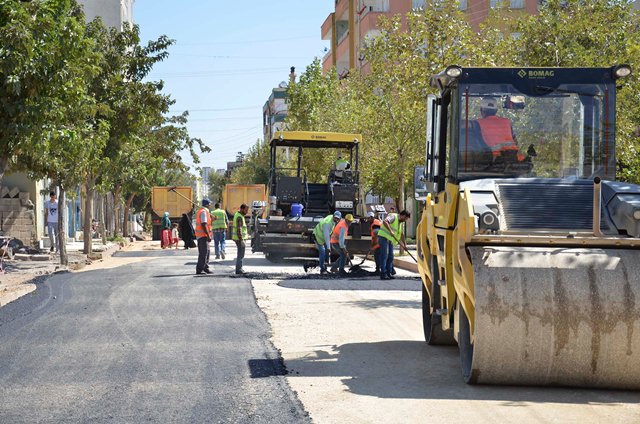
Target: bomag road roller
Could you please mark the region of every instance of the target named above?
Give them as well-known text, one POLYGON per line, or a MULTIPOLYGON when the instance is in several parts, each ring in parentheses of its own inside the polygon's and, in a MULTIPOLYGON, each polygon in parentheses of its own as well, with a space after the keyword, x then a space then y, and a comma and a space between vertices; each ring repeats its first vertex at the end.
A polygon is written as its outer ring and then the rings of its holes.
POLYGON ((627 65, 606 68, 555 69, 551 68, 463 68, 453 65, 430 79, 440 95, 428 96, 426 164, 422 178, 425 206, 418 229, 418 257, 423 286, 423 323, 426 340, 430 345, 458 343, 464 380, 468 383, 522 385, 551 385, 635 389, 640 389, 640 186, 616 181, 616 91, 632 71, 627 65))

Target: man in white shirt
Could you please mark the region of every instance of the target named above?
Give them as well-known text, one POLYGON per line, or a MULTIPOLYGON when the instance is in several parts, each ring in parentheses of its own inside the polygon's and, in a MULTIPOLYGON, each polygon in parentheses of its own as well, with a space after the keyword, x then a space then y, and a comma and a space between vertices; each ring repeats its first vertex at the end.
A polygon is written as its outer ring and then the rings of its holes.
POLYGON ((45 220, 50 240, 51 247, 50 248, 50 252, 58 252, 58 243, 59 239, 58 234, 58 203, 56 199, 56 195, 54 191, 50 191, 50 201, 45 203, 45 220))

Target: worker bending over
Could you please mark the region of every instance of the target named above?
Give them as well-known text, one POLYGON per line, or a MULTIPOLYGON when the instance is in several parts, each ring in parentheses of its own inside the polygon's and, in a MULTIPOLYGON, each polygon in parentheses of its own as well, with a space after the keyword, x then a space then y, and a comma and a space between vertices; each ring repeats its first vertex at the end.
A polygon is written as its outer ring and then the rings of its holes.
POLYGON ((404 209, 400 214, 390 213, 383 221, 378 233, 380 248, 380 279, 387 280, 396 278, 392 274, 392 267, 394 256, 394 247, 401 243, 406 247, 405 239, 401 224, 410 218, 410 213, 404 209))
POLYGON ((339 258, 337 262, 332 265, 331 270, 332 273, 338 272, 341 274, 346 274, 345 268, 348 252, 346 248, 346 237, 348 233, 348 229, 354 219, 353 215, 347 214, 344 219, 340 220, 336 225, 331 235, 331 246, 333 251, 339 254, 339 258))
POLYGON ((327 273, 326 263, 328 260, 331 250, 331 235, 336 224, 340 221, 342 216, 340 211, 336 211, 333 215, 329 215, 322 219, 314 228, 313 233, 315 239, 316 247, 319 253, 319 263, 321 276, 327 273))

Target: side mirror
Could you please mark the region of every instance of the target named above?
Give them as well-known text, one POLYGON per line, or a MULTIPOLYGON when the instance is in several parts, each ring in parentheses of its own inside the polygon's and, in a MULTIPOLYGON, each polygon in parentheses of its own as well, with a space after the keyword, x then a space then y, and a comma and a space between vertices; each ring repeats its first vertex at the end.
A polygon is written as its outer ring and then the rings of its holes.
POLYGON ((423 166, 416 166, 414 169, 414 190, 415 200, 422 201, 426 200, 427 194, 429 193, 427 183, 427 179, 425 173, 426 168, 423 166))

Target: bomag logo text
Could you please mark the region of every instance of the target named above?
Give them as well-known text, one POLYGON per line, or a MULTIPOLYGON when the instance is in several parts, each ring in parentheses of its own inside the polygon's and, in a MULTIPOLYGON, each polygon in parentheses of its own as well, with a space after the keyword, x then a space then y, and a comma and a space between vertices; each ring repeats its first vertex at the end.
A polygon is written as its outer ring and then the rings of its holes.
POLYGON ((529 70, 528 73, 528 78, 531 79, 542 79, 550 77, 554 77, 554 71, 552 70, 529 70))

